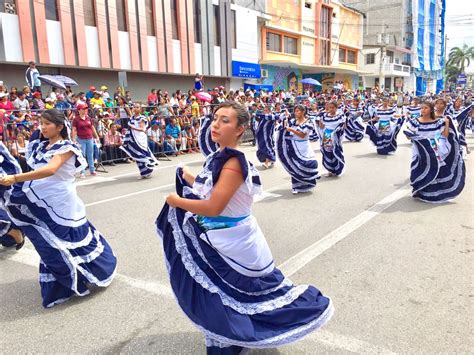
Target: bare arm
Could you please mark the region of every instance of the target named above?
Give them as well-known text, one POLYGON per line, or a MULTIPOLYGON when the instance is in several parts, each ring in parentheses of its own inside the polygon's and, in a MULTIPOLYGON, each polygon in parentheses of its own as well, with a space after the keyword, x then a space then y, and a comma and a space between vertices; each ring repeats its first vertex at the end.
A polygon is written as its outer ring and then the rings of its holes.
POLYGON ((76 142, 74 141, 76 141, 77 133, 77 128, 73 126, 72 128, 71 137, 72 141, 76 142))
POLYGON ((299 138, 303 138, 302 139, 306 137, 306 133, 298 131, 290 127, 287 127, 286 129, 287 131, 292 133, 299 137, 299 138))
POLYGON ((222 170, 218 181, 215 186, 209 199, 207 200, 193 200, 179 197, 175 194, 168 195, 167 202, 173 207, 178 207, 199 215, 211 217, 220 215, 242 183, 243 179, 241 168, 237 158, 230 158, 225 164, 222 170))
POLYGON ((194 183, 195 179, 195 175, 191 173, 189 167, 185 166, 183 166, 183 177, 186 182, 190 185, 192 186, 194 183))
POLYGON ((57 171, 67 160, 73 156, 73 152, 65 152, 67 153, 59 154, 55 155, 47 165, 43 167, 26 173, 22 173, 14 175, 9 175, 5 176, 0 180, 0 184, 7 186, 17 183, 27 181, 36 180, 48 177, 54 175, 57 171))

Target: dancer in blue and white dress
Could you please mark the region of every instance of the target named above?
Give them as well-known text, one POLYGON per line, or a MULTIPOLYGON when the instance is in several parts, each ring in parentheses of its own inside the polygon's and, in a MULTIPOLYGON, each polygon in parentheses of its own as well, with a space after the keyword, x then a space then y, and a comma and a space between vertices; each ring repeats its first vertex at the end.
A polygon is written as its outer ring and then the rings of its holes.
POLYGON ((315 142, 319 140, 319 136, 317 130, 318 123, 320 116, 325 112, 319 112, 316 103, 312 103, 309 110, 307 113, 307 116, 310 122, 314 127, 313 132, 309 137, 310 142, 315 142))
POLYGON ((330 102, 327 106, 328 112, 323 115, 319 121, 318 129, 318 133, 320 137, 321 151, 323 158, 323 165, 328 172, 327 176, 339 176, 343 174, 345 166, 345 162, 342 145, 342 138, 344 134, 345 122, 345 115, 337 112, 337 102, 330 102))
POLYGON ((408 121, 412 120, 416 120, 420 117, 421 113, 420 99, 416 97, 411 101, 411 102, 409 106, 406 107, 405 113, 408 121))
POLYGON ((259 161, 263 164, 264 168, 269 168, 273 166, 276 160, 275 143, 274 137, 275 131, 275 125, 276 121, 279 117, 271 113, 269 106, 265 106, 263 113, 256 113, 256 137, 257 149, 256 154, 259 161))
POLYGON ((396 107, 389 105, 389 97, 384 97, 382 106, 377 108, 376 115, 367 125, 366 132, 372 142, 376 147, 378 154, 383 155, 393 154, 396 150, 398 146, 397 143, 397 137, 404 121, 403 117, 401 117, 395 112, 397 111, 396 107))
POLYGON ((419 119, 417 127, 413 127, 408 131, 404 131, 407 136, 413 142, 413 154, 411 166, 411 173, 410 177, 413 197, 429 203, 442 203, 453 199, 460 194, 464 187, 465 183, 465 165, 460 152, 460 146, 456 130, 452 122, 448 117, 436 118, 433 104, 427 102, 422 104, 421 109, 421 116, 419 119))
POLYGON ((141 114, 141 108, 140 104, 133 104, 133 113, 128 123, 128 129, 123 140, 123 144, 120 147, 127 155, 135 161, 140 172, 140 177, 145 179, 150 178, 153 171, 153 168, 159 164, 157 160, 151 151, 148 146, 148 138, 146 132, 148 128, 148 121, 146 117, 141 114))
POLYGON ((351 103, 348 107, 346 124, 344 134, 345 132, 345 138, 349 141, 356 142, 360 142, 364 138, 365 132, 365 128, 362 117, 364 112, 364 105, 361 104, 358 98, 354 98, 351 103))
POLYGON ((460 99, 457 99, 454 105, 454 107, 451 111, 451 117, 457 128, 458 132, 459 141, 461 146, 461 150, 463 158, 465 158, 467 154, 471 154, 467 143, 466 136, 466 128, 469 128, 470 122, 471 104, 462 107, 462 101, 460 104, 460 99))
POLYGON ((167 201, 156 221, 157 230, 162 241, 172 289, 182 310, 204 335, 208 354, 237 354, 249 348, 272 348, 296 341, 327 323, 333 314, 332 302, 313 286, 305 285, 295 285, 275 267, 273 257, 265 238, 251 210, 254 196, 262 191, 257 169, 237 149, 239 138, 245 130, 249 117, 245 108, 234 102, 225 102, 216 109, 212 126, 212 138, 220 145, 220 150, 208 156, 201 173, 195 176, 186 168, 178 169, 176 182, 177 192, 168 196, 167 201))
POLYGON ((309 137, 313 134, 314 126, 305 116, 305 107, 302 105, 296 105, 294 112, 295 118, 286 121, 279 129, 277 137, 277 153, 280 161, 285 169, 291 175, 292 189, 292 193, 296 194, 309 191, 316 187, 316 182, 319 177, 318 170, 318 164, 313 150, 310 144, 309 137))
POLYGON ((198 143, 202 154, 206 157, 211 154, 215 152, 219 149, 218 145, 212 141, 211 137, 211 133, 212 115, 207 115, 200 118, 200 125, 198 137, 198 143))
POLYGON ((44 111, 41 118, 41 132, 48 140, 40 143, 31 153, 27 161, 33 171, 22 173, 16 161, 2 144, 0 144, 0 172, 3 176, 0 180, 0 208, 5 210, 14 226, 25 234, 40 255, 39 278, 44 307, 51 307, 67 300, 74 295, 83 296, 89 294, 88 284, 104 287, 108 286, 114 278, 116 267, 116 259, 109 244, 87 219, 84 205, 77 195, 74 183, 74 175, 86 166, 86 162, 79 148, 67 139, 67 133, 63 114, 53 109, 44 111))

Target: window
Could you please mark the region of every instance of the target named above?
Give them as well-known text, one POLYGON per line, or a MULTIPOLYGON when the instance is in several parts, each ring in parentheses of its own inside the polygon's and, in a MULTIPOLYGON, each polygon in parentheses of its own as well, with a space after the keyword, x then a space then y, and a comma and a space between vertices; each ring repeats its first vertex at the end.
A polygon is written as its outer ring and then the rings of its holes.
POLYGON ((126 22, 125 16, 126 12, 124 0, 116 0, 117 19, 118 31, 121 31, 125 32, 127 31, 126 22))
POLYGON ((375 64, 375 53, 370 53, 365 56, 365 60, 366 64, 375 64))
POLYGON ((329 63, 330 53, 329 55, 330 50, 330 46, 329 41, 325 40, 321 40, 320 43, 320 64, 323 65, 327 65, 331 64, 329 63))
POLYGON ((170 4, 172 21, 172 38, 176 40, 180 39, 179 38, 178 25, 179 21, 178 19, 177 4, 177 0, 170 0, 170 4))
POLYGON ((312 8, 312 4, 309 2, 305 2, 305 8, 311 9, 312 8))
POLYGON ((267 32, 266 37, 266 49, 270 51, 281 52, 282 52, 281 43, 281 35, 269 32, 267 32))
POLYGON ((93 0, 83 0, 84 21, 86 26, 96 26, 95 11, 95 5, 93 0))
POLYGON ((354 64, 356 64, 356 51, 351 50, 347 50, 347 63, 354 64))
POLYGON ((297 55, 298 53, 297 43, 297 39, 292 37, 284 36, 284 51, 285 53, 297 55))
POLYGON ((217 5, 213 5, 214 11, 214 40, 215 38, 214 45, 216 46, 220 46, 221 42, 220 27, 220 21, 219 6, 217 5))
POLYGON ((59 19, 56 2, 56 0, 44 0, 45 7, 46 19, 49 20, 58 21, 59 19))
POLYGON ((328 7, 323 6, 321 9, 320 22, 320 37, 327 38, 329 38, 330 34, 330 17, 329 13, 330 11, 328 7))
POLYGON ((339 62, 346 62, 346 50, 343 48, 339 48, 339 62))
POLYGON ((147 34, 149 36, 155 36, 154 14, 153 1, 154 0, 146 0, 145 3, 146 18, 147 34))
POLYGON ((16 14, 16 9, 15 0, 0 0, 0 12, 2 12, 10 14, 16 14))
POLYGON ((389 50, 386 51, 386 55, 388 62, 389 63, 393 63, 394 61, 394 52, 389 50))
POLYGON ((193 8, 194 20, 194 39, 195 43, 201 43, 202 39, 201 38, 201 13, 200 0, 194 0, 193 8))
POLYGON ((237 34, 236 21, 236 12, 235 10, 231 10, 231 26, 230 24, 231 30, 231 36, 232 48, 237 48, 237 37, 236 32, 237 34))

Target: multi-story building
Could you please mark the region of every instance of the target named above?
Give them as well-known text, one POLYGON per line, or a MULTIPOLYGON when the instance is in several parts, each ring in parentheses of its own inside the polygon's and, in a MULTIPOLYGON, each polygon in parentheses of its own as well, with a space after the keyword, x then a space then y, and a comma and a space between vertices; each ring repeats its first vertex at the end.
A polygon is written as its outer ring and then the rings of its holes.
POLYGON ((78 81, 80 89, 85 90, 90 84, 114 87, 120 83, 132 89, 135 97, 144 97, 152 87, 170 90, 193 88, 195 73, 204 74, 205 87, 227 85, 242 86, 244 78, 261 76, 258 63, 260 19, 265 16, 260 9, 264 9, 264 0, 252 1, 232 0, 24 0, 0 0, 0 79, 10 86, 24 86, 24 72, 29 61, 36 61, 42 74, 63 74, 78 81), (233 61, 238 61, 240 65, 232 65, 233 61))
POLYGON ((364 86, 370 88, 377 88, 392 91, 416 91, 419 95, 429 91, 433 92, 441 90, 436 88, 438 80, 442 79, 442 67, 444 63, 444 18, 445 0, 373 0, 369 1, 353 0, 347 0, 343 2, 365 13, 364 30, 364 41, 360 59, 361 69, 364 73, 363 78, 364 86))
MULTIPOLYGON (((356 89, 359 85, 358 56, 362 46, 362 33, 363 15, 356 10, 348 8, 338 1, 320 0, 266 0, 266 14, 270 17, 261 28, 261 37, 263 41, 261 46, 262 84, 271 86, 275 89, 295 89, 302 91, 300 80, 306 77, 313 77, 322 83, 322 89, 332 89, 336 81, 342 81, 348 89, 356 89)), ((321 86, 314 89, 320 90, 321 86)))

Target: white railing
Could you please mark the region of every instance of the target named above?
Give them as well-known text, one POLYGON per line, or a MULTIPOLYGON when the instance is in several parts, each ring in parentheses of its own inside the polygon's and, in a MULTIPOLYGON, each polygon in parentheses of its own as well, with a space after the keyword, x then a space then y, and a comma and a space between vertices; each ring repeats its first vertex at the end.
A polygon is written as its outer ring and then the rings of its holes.
POLYGON ((390 72, 402 74, 410 74, 410 66, 395 63, 391 63, 389 64, 385 64, 384 69, 385 72, 390 72))

